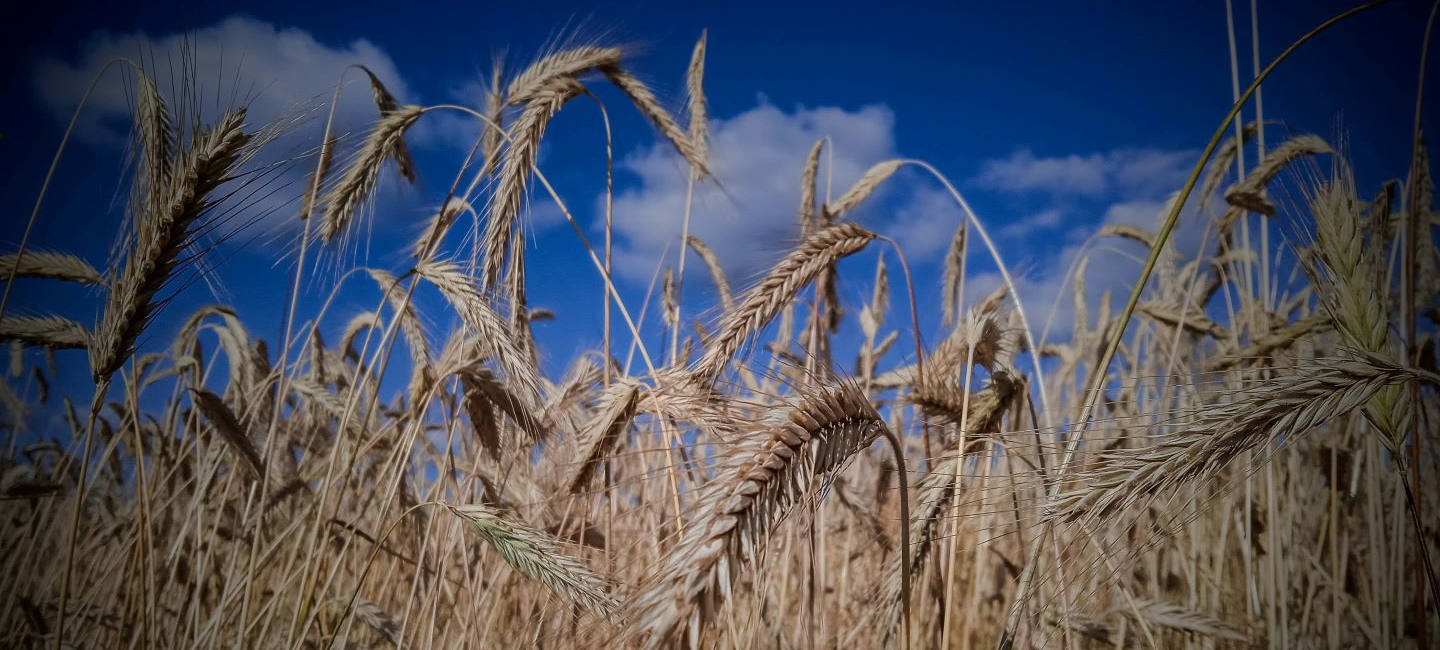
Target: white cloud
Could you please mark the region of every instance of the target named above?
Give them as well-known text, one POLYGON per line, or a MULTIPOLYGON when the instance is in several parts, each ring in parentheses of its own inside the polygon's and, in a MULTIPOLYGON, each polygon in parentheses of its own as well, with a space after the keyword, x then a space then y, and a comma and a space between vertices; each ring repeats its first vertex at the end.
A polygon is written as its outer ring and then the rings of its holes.
POLYGON ((997 232, 998 237, 1006 239, 1015 239, 1033 236, 1039 234, 1052 233, 1064 222, 1064 211, 1057 208, 1049 208, 1003 225, 997 232))
POLYGON ((893 199, 864 211, 859 217, 860 221, 877 232, 894 238, 910 260, 920 261, 940 255, 950 246, 955 231, 965 217, 948 192, 924 186, 929 177, 921 178, 921 183, 900 182, 899 190, 890 193, 893 199))
POLYGON ((1111 204, 1104 213, 1104 222, 1132 225, 1144 228, 1153 228, 1157 221, 1156 216, 1166 204, 1164 201, 1154 200, 1134 200, 1111 204))
MULTIPOLYGON (((1100 298, 1108 289, 1112 294, 1112 310, 1118 310, 1137 279, 1148 250, 1136 242, 1116 237, 1091 240, 1105 225, 1118 224, 1137 226, 1151 233, 1156 232, 1169 204, 1166 198, 1125 200, 1109 204, 1100 223, 1077 227, 1070 233, 1043 247, 1048 251, 1029 272, 1012 267, 1011 271, 1037 337, 1041 335, 1048 321, 1052 324, 1046 340, 1052 342, 1069 341, 1074 315, 1074 277, 1067 276, 1084 254, 1089 259, 1084 268, 1085 299, 1092 321, 1097 318, 1100 298)), ((1213 233, 1207 233, 1208 220, 1195 202, 1187 206, 1170 238, 1171 243, 1187 261, 1197 253, 1202 243, 1214 247, 1213 233)), ((988 290, 999 279, 978 273, 974 279, 988 290)), ((974 296, 967 296, 967 302, 978 300, 985 291, 976 291, 974 296)))
MULTIPOLYGON (((710 182, 696 186, 690 231, 715 250, 733 281, 742 284, 762 271, 794 244, 798 236, 799 187, 804 158, 816 140, 829 135, 834 147, 822 155, 816 190, 823 202, 829 182, 829 196, 839 196, 873 164, 896 156, 892 113, 884 106, 868 106, 854 111, 825 107, 787 112, 762 101, 759 106, 728 120, 716 120, 712 125, 712 165, 720 185, 710 182)), ((639 186, 616 196, 617 266, 622 274, 635 279, 648 278, 663 251, 673 260, 682 230, 687 170, 668 145, 658 144, 622 161, 621 167, 640 177, 639 186)), ((920 260, 937 256, 946 248, 963 215, 947 193, 924 185, 918 174, 902 173, 883 187, 851 216, 862 224, 896 239, 911 259, 920 260)), ((703 273, 696 265, 688 272, 703 273)))
MULTIPOLYGON (((799 187, 804 158, 816 140, 829 135, 834 145, 822 158, 818 192, 824 200, 829 162, 830 194, 838 196, 872 164, 894 156, 893 112, 877 104, 852 111, 831 107, 799 108, 789 113, 762 101, 761 105, 729 119, 712 122, 711 166, 720 183, 706 182, 695 187, 690 231, 717 252, 734 283, 743 283, 789 248, 798 236, 799 187)), ((639 177, 638 186, 615 196, 614 211, 617 234, 617 269, 625 276, 637 279, 649 278, 663 250, 675 255, 682 228, 688 171, 667 144, 660 143, 624 159, 619 167, 639 177)), ((923 218, 923 205, 893 213, 901 239, 915 239, 932 227, 923 218)), ((949 229, 938 240, 948 243, 949 229)), ((959 222, 950 217, 948 229, 959 222)))
MULTIPOLYGON (((140 64, 154 81, 181 125, 189 122, 197 113, 203 123, 211 123, 219 112, 240 106, 247 107, 247 122, 254 128, 279 120, 287 125, 284 135, 266 147, 258 165, 312 153, 323 132, 326 106, 343 71, 352 64, 364 64, 403 102, 411 93, 389 56, 364 38, 340 46, 321 43, 305 30, 280 26, 243 16, 231 16, 214 25, 187 32, 156 36, 141 32, 125 34, 98 33, 85 41, 76 60, 43 59, 32 72, 37 100, 58 121, 67 121, 89 85, 112 59, 126 58, 140 64)), ((92 143, 123 145, 128 134, 135 84, 130 66, 116 65, 101 77, 77 122, 76 138, 92 143)), ((378 117, 363 73, 352 71, 346 75, 347 84, 336 107, 334 133, 349 143, 378 117)), ((294 164, 271 182, 265 196, 247 202, 250 214, 271 213, 269 227, 294 222, 292 206, 302 193, 309 164, 294 164)))
MULTIPOLYGON (((194 80, 203 117, 209 117, 217 104, 228 109, 232 99, 249 107, 249 120, 258 123, 327 101, 342 71, 351 64, 364 64, 376 73, 394 95, 403 99, 410 94, 389 56, 364 38, 334 48, 319 42, 308 32, 297 28, 284 28, 248 17, 233 16, 207 28, 156 37, 141 33, 119 35, 100 33, 87 40, 77 61, 43 60, 33 74, 39 99, 57 120, 68 120, 88 85, 108 62, 125 57, 143 66, 173 107, 184 80, 194 80)), ((126 136, 133 95, 133 83, 127 83, 128 66, 117 66, 99 82, 82 115, 76 135, 92 140, 115 141, 126 136)), ((335 118, 342 129, 362 126, 376 117, 362 74, 349 74, 352 88, 343 94, 335 118)))
POLYGON ((1038 157, 1028 149, 1017 150, 1008 157, 986 161, 971 182, 975 187, 1010 192, 1042 192, 1058 196, 1067 195, 1097 197, 1113 193, 1151 194, 1176 188, 1184 177, 1193 156, 1191 152, 1141 148, 1123 149, 1085 155, 1073 154, 1055 157, 1038 157))
MULTIPOLYGON (((1182 183, 1196 154, 1191 151, 1149 148, 1128 148, 1096 153, 1040 157, 1025 149, 982 163, 981 172, 968 182, 972 187, 1010 194, 1027 193, 1037 197, 1042 209, 999 228, 999 237, 1028 242, 1045 253, 1012 262, 1035 265, 1027 270, 1010 269, 1037 337, 1049 322, 1053 323, 1048 341, 1068 340, 1074 313, 1073 278, 1066 275, 1084 255, 1089 261, 1084 268, 1085 299, 1094 320, 1101 295, 1108 289, 1114 295, 1112 308, 1117 308, 1136 280, 1146 251, 1134 242, 1112 238, 1085 243, 1106 224, 1126 224, 1155 232, 1171 195, 1182 183)), ((1170 240, 1184 255, 1193 255, 1203 240, 1206 221, 1191 202, 1170 240)), ((973 289, 967 289, 967 301, 977 300, 1000 281, 992 272, 975 274, 973 289)))

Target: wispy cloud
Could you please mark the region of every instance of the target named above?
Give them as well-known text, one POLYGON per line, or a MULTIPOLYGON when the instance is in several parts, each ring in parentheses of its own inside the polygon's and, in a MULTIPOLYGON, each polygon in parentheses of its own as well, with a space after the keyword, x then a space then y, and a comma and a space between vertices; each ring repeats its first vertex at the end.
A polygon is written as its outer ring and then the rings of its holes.
POLYGON ((1056 196, 1099 197, 1115 193, 1150 194, 1172 188, 1177 179, 1183 179, 1187 166, 1193 159, 1192 152, 1141 148, 1095 153, 1044 157, 1036 156, 1030 149, 1019 149, 1007 157, 985 162, 970 184, 975 187, 1006 192, 1040 192, 1056 196))
MULTIPOLYGON (((248 17, 233 16, 211 26, 181 33, 153 36, 141 32, 126 34, 97 34, 86 41, 77 60, 45 59, 38 64, 33 74, 38 100, 58 120, 67 120, 87 88, 110 60, 129 59, 142 66, 171 104, 187 100, 205 116, 235 105, 247 105, 251 122, 264 122, 326 103, 342 71, 351 64, 362 64, 372 69, 397 97, 406 98, 411 93, 389 56, 368 40, 358 39, 341 46, 325 45, 304 29, 281 27, 248 17), (193 97, 185 94, 187 79, 193 84, 193 97)), ((77 129, 79 137, 96 141, 114 141, 125 136, 134 94, 127 67, 119 66, 102 79, 89 100, 77 129)), ((360 91, 343 93, 337 108, 337 122, 343 130, 360 127, 376 118, 362 74, 348 77, 360 91)))
POLYGON ((1053 233, 1063 223, 1064 213, 1061 209, 1051 207, 1005 224, 997 230, 997 235, 1003 239, 1017 239, 1053 233))

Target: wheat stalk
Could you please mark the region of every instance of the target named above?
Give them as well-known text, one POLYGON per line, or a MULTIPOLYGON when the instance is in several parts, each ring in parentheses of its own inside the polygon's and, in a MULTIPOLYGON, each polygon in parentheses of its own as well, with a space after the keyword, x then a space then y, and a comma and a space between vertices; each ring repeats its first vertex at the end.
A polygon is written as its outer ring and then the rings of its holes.
MULTIPOLYGON (((917 507, 908 522, 910 539, 914 541, 905 555, 910 575, 921 575, 930 558, 945 508, 950 504, 965 459, 952 454, 940 458, 912 490, 916 496, 917 507)), ((1000 421, 1018 394, 1015 383, 1005 378, 971 394, 963 431, 978 436, 998 431, 1000 421)), ((872 591, 872 600, 880 605, 870 614, 888 639, 901 622, 902 608, 901 557, 897 556, 890 564, 885 581, 872 591)), ((917 405, 931 409, 927 414, 940 416, 957 425, 961 419, 960 399, 953 395, 931 389, 911 398, 917 405)), ((966 454, 970 454, 979 445, 967 445, 966 454)))
POLYGON ((299 214, 301 220, 308 221, 314 212, 316 198, 328 179, 334 158, 334 150, 339 138, 333 135, 328 137, 320 147, 316 168, 309 172, 306 179, 305 187, 309 188, 302 196, 301 208, 299 214))

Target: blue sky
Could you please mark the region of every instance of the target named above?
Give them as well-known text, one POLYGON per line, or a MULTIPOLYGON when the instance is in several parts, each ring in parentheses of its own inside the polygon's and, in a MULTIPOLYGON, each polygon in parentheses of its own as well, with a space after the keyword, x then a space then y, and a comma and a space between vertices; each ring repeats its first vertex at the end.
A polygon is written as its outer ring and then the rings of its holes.
MULTIPOLYGON (((684 68, 701 29, 709 29, 706 87, 714 123, 716 170, 727 192, 705 185, 697 195, 694 230, 722 254, 738 287, 792 242, 801 160, 816 137, 832 136, 835 195, 872 163, 898 156, 928 160, 957 183, 1003 247, 1038 329, 1082 240, 1107 220, 1153 225, 1161 202, 1179 183, 1232 99, 1224 3, 954 3, 946 7, 907 3, 721 4, 634 2, 605 6, 460 3, 414 10, 395 4, 257 3, 106 3, 59 7, 0 26, 1 59, 0 146, 0 204, 11 206, 0 239, 13 249, 71 108, 101 62, 117 54, 149 53, 153 69, 168 70, 167 54, 190 48, 212 101, 233 95, 252 100, 252 117, 273 118, 290 105, 326 96, 346 63, 370 64, 404 101, 479 103, 474 91, 498 53, 513 73, 549 44, 571 38, 634 46, 629 64, 671 107, 682 107, 684 68)), ((1264 87, 1265 116, 1285 123, 1269 131, 1272 145, 1288 130, 1345 137, 1364 195, 1405 172, 1425 2, 1399 1, 1340 26, 1308 45, 1264 87)), ((102 266, 122 216, 126 95, 119 77, 102 84, 41 212, 32 245, 75 252, 102 266)), ((684 184, 680 164, 622 97, 596 83, 615 123, 619 268, 626 299, 636 310, 662 251, 673 256, 684 184)), ((218 300, 235 305, 256 336, 277 340, 294 210, 283 205, 301 191, 283 184, 263 203, 277 212, 208 250, 213 276, 188 276, 149 344, 168 340, 176 322, 197 305, 218 300)), ((538 193, 531 216, 530 291, 532 306, 554 308, 559 319, 537 326, 549 370, 599 341, 599 281, 570 230, 538 193)), ((474 127, 457 118, 428 119, 410 137, 421 171, 416 187, 383 186, 371 211, 372 248, 327 251, 329 269, 354 263, 403 271, 402 249, 444 195, 474 127)), ((931 179, 906 171, 857 218, 901 241, 916 266, 921 304, 939 304, 936 265, 960 215, 931 179)), ((592 235, 603 184, 603 135, 594 105, 577 100, 564 110, 548 134, 540 164, 592 235)), ((1296 36, 1351 3, 1259 2, 1261 57, 1266 61, 1296 36)), ((98 315, 99 297, 78 289, 31 282, 18 287, 14 303, 24 312, 58 311, 88 324, 98 315)), ((363 277, 342 288, 333 327, 379 298, 363 277)), ((346 90, 340 118, 356 131, 374 116, 362 80, 346 90)), ((1092 286, 1125 285, 1139 266, 1120 255, 1093 271, 1092 286)), ((873 255, 854 261, 845 299, 856 306, 867 294, 873 255)), ((1236 2, 1242 83, 1249 77, 1249 2, 1236 2)), ((302 316, 312 316, 336 277, 322 271, 306 291, 302 316)), ((711 302, 709 281, 698 272, 687 279, 687 313, 711 302)), ((315 119, 298 125, 287 147, 318 141, 322 124, 315 119)), ((976 294, 994 285, 993 268, 975 251, 976 294)), ((437 337, 450 318, 436 305, 430 322, 437 337)), ((928 332, 940 320, 933 308, 923 315, 928 332)))

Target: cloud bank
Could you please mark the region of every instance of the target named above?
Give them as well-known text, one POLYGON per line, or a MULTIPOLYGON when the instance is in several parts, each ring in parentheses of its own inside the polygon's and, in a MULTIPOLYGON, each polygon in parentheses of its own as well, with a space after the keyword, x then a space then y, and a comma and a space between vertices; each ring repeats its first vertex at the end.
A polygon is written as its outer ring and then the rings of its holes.
MULTIPOLYGON (((109 65, 118 58, 135 62, 154 80, 179 125, 198 117, 202 123, 212 123, 224 111, 243 106, 252 129, 267 125, 279 125, 282 135, 264 149, 254 166, 276 165, 281 168, 234 219, 237 224, 258 220, 261 233, 287 232, 293 229, 298 200, 306 187, 304 179, 313 166, 313 154, 323 132, 327 108, 337 82, 348 67, 359 63, 371 69, 402 102, 412 93, 390 57, 367 39, 357 39, 342 45, 325 44, 303 29, 279 26, 248 17, 232 16, 214 25, 187 32, 163 35, 98 33, 84 42, 75 60, 45 59, 32 70, 37 102, 59 123, 67 122, 93 80, 99 79, 76 124, 76 139, 101 146, 123 146, 127 140, 135 98, 136 79, 131 65, 109 65)), ((354 145, 366 128, 378 118, 364 74, 351 70, 336 106, 333 133, 341 139, 341 153, 336 162, 343 165, 346 147, 354 145)))

